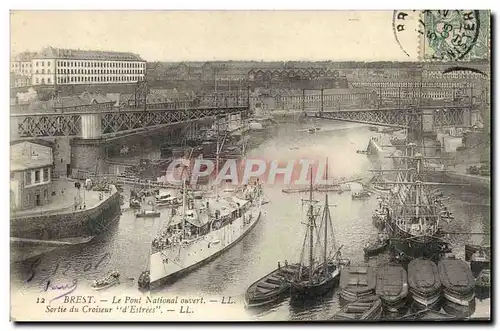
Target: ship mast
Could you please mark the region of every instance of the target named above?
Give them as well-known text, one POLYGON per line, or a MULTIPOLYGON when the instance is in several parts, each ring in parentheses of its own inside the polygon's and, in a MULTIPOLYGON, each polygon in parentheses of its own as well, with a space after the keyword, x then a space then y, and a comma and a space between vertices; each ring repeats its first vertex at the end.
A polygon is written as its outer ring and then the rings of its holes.
POLYGON ((310 237, 309 258, 309 282, 312 282, 313 274, 313 237, 314 233, 313 226, 314 217, 313 204, 313 190, 312 167, 311 169, 310 182, 309 213, 309 225, 310 237))
MULTIPOLYGON (((216 178, 219 174, 219 152, 220 144, 219 139, 220 141, 219 132, 219 120, 220 119, 216 118, 217 128, 217 137, 216 156, 216 178)), ((219 196, 217 179, 215 185, 216 198, 218 201, 219 196)))
MULTIPOLYGON (((183 207, 182 226, 182 232, 183 236, 185 232, 186 211, 186 193, 187 189, 186 184, 186 179, 184 174, 184 172, 182 177, 183 183, 183 207)), ((185 166, 184 169, 185 171, 185 166)))
MULTIPOLYGON (((327 234, 329 219, 330 219, 328 203, 328 190, 326 190, 325 195, 325 215, 324 222, 325 226, 324 241, 324 270, 325 278, 326 278, 328 274, 327 253, 327 234)), ((326 176, 327 186, 328 184, 328 157, 326 160, 326 176)))

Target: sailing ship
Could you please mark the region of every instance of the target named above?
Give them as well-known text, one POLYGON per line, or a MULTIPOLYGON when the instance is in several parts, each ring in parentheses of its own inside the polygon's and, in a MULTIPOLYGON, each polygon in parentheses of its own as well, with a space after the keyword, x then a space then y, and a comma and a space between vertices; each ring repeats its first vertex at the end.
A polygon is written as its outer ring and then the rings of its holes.
POLYGON ((291 294, 292 300, 298 300, 311 299, 325 294, 334 288, 339 282, 341 270, 346 263, 340 260, 340 249, 336 249, 333 234, 333 229, 328 201, 328 194, 325 195, 325 202, 322 211, 322 219, 317 232, 316 221, 321 211, 314 208, 312 178, 312 173, 311 171, 310 191, 308 205, 307 220, 307 228, 300 257, 300 266, 295 277, 291 283, 291 294), (308 252, 308 261, 306 262, 304 258, 305 252, 308 252))
MULTIPOLYGON (((172 214, 165 227, 153 240, 150 258, 149 290, 153 290, 174 282, 182 276, 211 261, 232 247, 250 232, 260 219, 262 202, 264 196, 262 186, 258 179, 253 183, 240 187, 226 197, 219 196, 218 186, 215 184, 215 196, 209 196, 212 191, 192 190, 188 187, 186 166, 181 174, 183 178, 182 199, 182 208, 178 211, 172 208, 172 214)), ((221 149, 217 139, 216 170, 218 174, 219 154, 221 149)))
POLYGON ((387 185, 394 185, 390 192, 390 207, 387 211, 386 225, 391 237, 391 243, 397 258, 405 262, 418 257, 428 258, 436 261, 450 251, 449 244, 441 238, 441 222, 450 220, 442 203, 442 198, 436 195, 433 189, 440 185, 452 185, 459 186, 464 184, 457 184, 430 182, 425 180, 427 169, 426 161, 430 159, 440 159, 442 158, 424 156, 422 152, 426 148, 423 143, 422 132, 422 112, 418 110, 408 115, 407 136, 404 145, 400 145, 402 148, 389 157, 393 159, 395 170, 374 170, 378 172, 391 172, 396 174, 394 182, 386 181, 380 184, 387 185))

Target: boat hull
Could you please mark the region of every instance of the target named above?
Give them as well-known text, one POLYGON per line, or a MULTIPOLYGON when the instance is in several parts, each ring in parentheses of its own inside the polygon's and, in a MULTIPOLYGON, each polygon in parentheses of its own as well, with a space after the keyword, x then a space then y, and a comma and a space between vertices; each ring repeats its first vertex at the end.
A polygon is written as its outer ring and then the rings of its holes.
POLYGON ((309 299, 313 299, 317 297, 322 296, 326 294, 339 284, 340 277, 340 273, 337 271, 335 271, 330 278, 320 283, 312 285, 308 284, 304 285, 300 283, 292 282, 290 289, 291 299, 294 301, 309 299))
POLYGON ((459 304, 446 299, 443 300, 442 308, 446 313, 450 314, 459 318, 463 318, 471 316, 475 311, 476 305, 474 296, 466 305, 459 304))
POLYGON ((111 283, 100 287, 96 287, 92 286, 90 287, 95 291, 99 291, 104 290, 111 287, 119 284, 121 282, 117 280, 118 281, 115 281, 111 283))
POLYGON ((429 235, 421 236, 416 238, 408 233, 403 231, 397 227, 396 228, 391 239, 391 245, 400 256, 402 258, 406 260, 410 260, 418 258, 424 258, 436 261, 446 253, 446 244, 444 241, 440 240, 434 236, 429 235))
POLYGON ((366 257, 368 257, 376 255, 382 253, 388 246, 388 242, 383 242, 385 243, 379 243, 379 244, 364 248, 364 253, 366 257))
POLYGON ((176 247, 169 250, 164 250, 153 254, 150 258, 150 290, 155 290, 163 286, 173 283, 183 276, 204 265, 215 259, 235 245, 251 231, 259 221, 261 217, 261 210, 260 205, 252 206, 244 216, 247 217, 251 214, 253 219, 246 225, 243 224, 243 217, 237 218, 230 224, 218 230, 213 231, 203 238, 200 238, 187 248, 180 250, 176 247), (180 256, 176 259, 172 257, 179 251, 180 256), (207 247, 207 242, 214 244, 207 247), (163 259, 165 256, 170 257, 168 260, 163 259))
POLYGON ((295 272, 291 272, 294 269, 298 270, 300 264, 295 264, 290 266, 285 266, 282 268, 276 269, 267 275, 250 285, 245 294, 245 305, 247 308, 260 307, 273 303, 289 295, 290 293, 290 283, 295 272), (278 285, 276 282, 269 284, 271 279, 277 278, 282 277, 286 279, 278 285), (259 286, 267 286, 268 292, 256 294, 259 286), (274 285, 275 289, 268 289, 274 285), (284 271, 290 269, 289 273, 284 271))

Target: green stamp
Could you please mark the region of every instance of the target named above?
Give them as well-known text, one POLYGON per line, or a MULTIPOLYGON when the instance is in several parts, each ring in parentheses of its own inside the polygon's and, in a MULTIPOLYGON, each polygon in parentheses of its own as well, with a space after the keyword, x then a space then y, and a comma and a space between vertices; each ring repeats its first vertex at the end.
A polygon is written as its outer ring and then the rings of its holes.
POLYGON ((482 10, 425 10, 422 14, 422 24, 424 28, 422 39, 421 50, 424 60, 453 61, 466 61, 482 59, 489 59, 490 49, 490 11, 482 10))

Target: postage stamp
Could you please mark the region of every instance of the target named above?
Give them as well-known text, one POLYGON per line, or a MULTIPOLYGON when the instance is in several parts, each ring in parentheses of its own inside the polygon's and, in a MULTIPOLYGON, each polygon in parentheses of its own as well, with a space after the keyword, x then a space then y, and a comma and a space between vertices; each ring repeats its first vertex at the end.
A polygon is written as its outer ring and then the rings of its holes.
POLYGON ((488 59, 490 55, 490 11, 482 10, 426 10, 421 13, 420 23, 423 29, 419 31, 420 39, 419 60, 456 61, 463 61, 484 59, 488 59))

